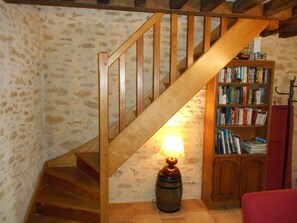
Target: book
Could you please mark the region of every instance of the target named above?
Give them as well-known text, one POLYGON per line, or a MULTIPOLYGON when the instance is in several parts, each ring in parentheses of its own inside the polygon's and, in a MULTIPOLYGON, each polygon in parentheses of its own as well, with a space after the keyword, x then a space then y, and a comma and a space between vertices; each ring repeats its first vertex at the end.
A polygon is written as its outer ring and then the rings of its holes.
POLYGON ((257 114, 257 116, 255 122, 256 125, 265 125, 266 120, 267 116, 267 111, 259 111, 257 114))
POLYGON ((241 154, 241 145, 242 137, 238 135, 233 134, 233 138, 234 146, 236 150, 237 155, 238 154, 241 154))
POLYGON ((267 143, 265 143, 258 141, 255 139, 243 139, 241 144, 243 149, 248 152, 251 153, 266 153, 267 149, 267 143))
POLYGON ((221 129, 217 128, 216 131, 218 135, 219 133, 220 137, 216 138, 220 141, 217 142, 218 145, 220 142, 220 149, 219 154, 226 154, 226 146, 225 142, 224 133, 221 129))

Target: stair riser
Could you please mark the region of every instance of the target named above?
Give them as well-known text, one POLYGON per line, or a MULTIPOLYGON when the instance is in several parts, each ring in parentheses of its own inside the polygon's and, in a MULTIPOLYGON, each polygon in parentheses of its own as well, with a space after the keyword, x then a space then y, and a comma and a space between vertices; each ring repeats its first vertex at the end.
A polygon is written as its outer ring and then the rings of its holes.
POLYGON ((74 184, 73 183, 53 176, 47 175, 46 179, 47 183, 51 185, 55 185, 63 191, 67 190, 75 194, 78 194, 84 197, 96 199, 100 199, 99 186, 98 184, 98 191, 87 189, 89 188, 84 188, 84 185, 80 185, 74 184))
POLYGON ((79 159, 77 159, 77 166, 88 175, 94 179, 95 181, 99 183, 100 179, 100 174, 95 170, 83 161, 79 159))
POLYGON ((54 206, 47 204, 39 204, 41 203, 37 204, 37 212, 41 214, 57 217, 73 220, 80 221, 82 221, 90 223, 100 223, 100 215, 101 214, 83 210, 77 210, 65 207, 60 207, 54 206))

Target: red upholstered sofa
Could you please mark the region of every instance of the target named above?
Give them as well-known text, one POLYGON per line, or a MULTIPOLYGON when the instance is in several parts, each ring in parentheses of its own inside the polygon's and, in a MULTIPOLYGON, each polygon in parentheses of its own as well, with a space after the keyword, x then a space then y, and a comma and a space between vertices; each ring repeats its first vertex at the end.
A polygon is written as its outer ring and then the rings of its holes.
POLYGON ((286 189, 282 190, 276 190, 266 191, 247 193, 242 196, 242 206, 243 222, 246 223, 297 223, 297 189, 286 189))

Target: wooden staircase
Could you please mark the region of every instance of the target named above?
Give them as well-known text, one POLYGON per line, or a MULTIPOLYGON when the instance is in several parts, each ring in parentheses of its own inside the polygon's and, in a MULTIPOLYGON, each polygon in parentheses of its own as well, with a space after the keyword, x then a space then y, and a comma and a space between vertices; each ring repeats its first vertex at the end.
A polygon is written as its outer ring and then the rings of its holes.
POLYGON ((73 167, 49 167, 45 169, 43 181, 41 185, 40 190, 35 199, 35 211, 30 218, 32 223, 55 222, 75 223, 80 222, 85 222, 96 223, 100 222, 100 194, 99 187, 100 189, 99 180, 100 176, 99 171, 99 157, 98 153, 76 153, 77 166, 73 167))
POLYGON ((197 53, 202 55, 195 61, 197 51, 194 47, 194 21, 193 16, 188 15, 188 32, 187 57, 183 62, 186 68, 181 76, 178 72, 183 66, 177 64, 177 32, 178 16, 173 14, 171 20, 170 69, 168 88, 163 92, 160 82, 160 25, 163 14, 159 13, 154 15, 110 56, 106 53, 99 53, 99 87, 98 91, 99 97, 99 136, 77 149, 61 157, 46 163, 43 173, 34 196, 33 196, 30 209, 25 220, 26 223, 59 222, 73 223, 78 222, 97 222, 108 223, 108 180, 112 173, 116 170, 134 153, 204 86, 255 37, 271 23, 267 20, 258 20, 240 19, 228 30, 228 18, 222 18, 219 28, 221 37, 211 46, 213 38, 211 34, 211 18, 206 16, 204 20, 204 39, 201 47, 202 52, 197 53), (125 85, 121 80, 125 80, 125 52, 134 44, 136 44, 137 58, 137 85, 136 118, 132 123, 127 123, 125 102, 125 85), (109 91, 109 67, 117 61, 119 65, 119 96, 120 104, 119 109, 118 136, 110 142, 109 109, 109 91), (143 92, 143 72, 144 66, 143 35, 152 27, 154 31, 154 54, 153 81, 151 93, 152 103, 146 109, 144 105, 145 92, 143 92), (109 163, 109 159, 114 160, 109 163))

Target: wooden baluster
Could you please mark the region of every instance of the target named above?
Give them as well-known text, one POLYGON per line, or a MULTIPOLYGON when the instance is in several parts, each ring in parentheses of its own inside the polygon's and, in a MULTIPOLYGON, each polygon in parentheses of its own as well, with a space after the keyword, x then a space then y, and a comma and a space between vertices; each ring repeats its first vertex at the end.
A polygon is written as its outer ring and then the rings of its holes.
POLYGON ((203 49, 205 53, 210 47, 211 35, 211 17, 209 16, 205 16, 204 19, 204 35, 203 44, 204 48, 203 49))
POLYGON ((228 28, 228 18, 224 17, 222 17, 220 23, 220 35, 222 36, 227 32, 228 28))
POLYGON ((154 31, 153 48, 153 88, 152 97, 154 101, 160 94, 160 31, 161 25, 159 20, 154 26, 153 33, 154 31))
POLYGON ((108 222, 109 202, 109 176, 108 172, 109 162, 108 155, 109 133, 109 88, 108 65, 108 53, 102 51, 99 55, 99 74, 98 81, 99 85, 98 89, 99 107, 99 118, 98 122, 99 130, 99 148, 100 170, 100 222, 108 222))
POLYGON ((144 69, 143 62, 144 64, 143 45, 143 36, 142 36, 137 40, 136 45, 136 59, 137 63, 136 70, 137 75, 136 86, 136 116, 138 116, 143 110, 143 102, 144 92, 143 94, 144 88, 144 69))
POLYGON ((119 61, 119 74, 118 78, 119 82, 119 88, 118 86, 119 92, 119 132, 120 132, 125 128, 126 124, 126 85, 125 80, 126 74, 125 67, 125 54, 124 54, 120 56, 119 61))
POLYGON ((188 25, 187 32, 187 64, 187 68, 191 66, 193 64, 194 56, 194 16, 190 15, 188 15, 187 20, 187 27, 188 25))
POLYGON ((170 74, 169 83, 170 85, 174 83, 176 81, 177 77, 177 41, 178 23, 178 15, 176 14, 171 14, 171 24, 170 43, 170 74))

